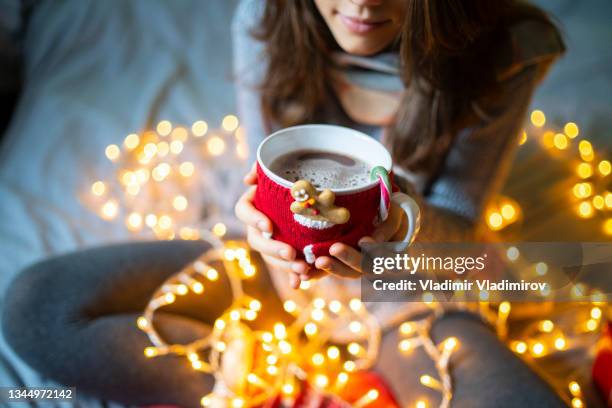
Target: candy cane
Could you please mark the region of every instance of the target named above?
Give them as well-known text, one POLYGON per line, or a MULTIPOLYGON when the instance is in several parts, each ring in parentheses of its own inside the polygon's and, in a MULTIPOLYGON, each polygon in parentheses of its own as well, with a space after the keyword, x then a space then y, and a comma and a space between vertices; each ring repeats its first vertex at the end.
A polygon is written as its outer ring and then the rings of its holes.
POLYGON ((371 170, 370 175, 370 180, 375 181, 377 178, 380 182, 380 188, 381 196, 379 210, 379 215, 380 221, 385 221, 388 217, 390 205, 392 188, 388 172, 384 167, 380 166, 376 166, 371 170))

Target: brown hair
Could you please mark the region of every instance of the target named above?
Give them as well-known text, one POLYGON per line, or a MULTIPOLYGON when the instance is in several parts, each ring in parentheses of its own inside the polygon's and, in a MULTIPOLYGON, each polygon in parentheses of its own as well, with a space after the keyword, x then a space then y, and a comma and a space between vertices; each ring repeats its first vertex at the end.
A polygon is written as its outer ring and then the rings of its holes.
MULTIPOLYGON (((495 93, 497 88, 495 69, 499 55, 495 50, 509 44, 508 27, 515 21, 531 18, 552 24, 542 11, 517 0, 406 0, 408 4, 406 20, 399 37, 393 47, 398 48, 402 67, 402 78, 407 88, 393 125, 386 128, 385 141, 396 163, 414 170, 435 167, 447 149, 457 131, 475 121, 470 106, 473 101, 487 94, 495 93)), ((267 0, 260 27, 254 35, 265 42, 268 61, 267 73, 261 85, 261 99, 264 118, 268 124, 274 123, 282 127, 308 122, 321 121, 320 113, 326 101, 333 93, 329 84, 330 52, 339 48, 312 0, 267 0)))

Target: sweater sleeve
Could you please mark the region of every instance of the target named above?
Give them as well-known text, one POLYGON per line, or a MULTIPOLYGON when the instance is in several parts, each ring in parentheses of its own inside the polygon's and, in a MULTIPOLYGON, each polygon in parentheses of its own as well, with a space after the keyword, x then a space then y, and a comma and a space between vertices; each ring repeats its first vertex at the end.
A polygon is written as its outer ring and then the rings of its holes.
POLYGON ((503 83, 501 96, 494 101, 480 101, 472 107, 480 118, 480 122, 473 127, 464 129, 457 135, 440 173, 432 185, 428 195, 419 199, 422 209, 422 227, 418 239, 422 241, 470 241, 478 238, 478 229, 486 206, 490 198, 500 191, 507 176, 515 151, 518 146, 518 137, 535 88, 544 70, 549 64, 538 63, 527 66, 503 83))
POLYGON ((245 129, 249 147, 249 160, 254 161, 256 157, 256 148, 265 137, 267 133, 262 114, 260 96, 258 89, 266 72, 267 62, 265 55, 265 45, 252 36, 253 31, 259 23, 263 10, 264 2, 257 0, 241 0, 236 10, 232 23, 233 69, 237 98, 237 111, 245 129))

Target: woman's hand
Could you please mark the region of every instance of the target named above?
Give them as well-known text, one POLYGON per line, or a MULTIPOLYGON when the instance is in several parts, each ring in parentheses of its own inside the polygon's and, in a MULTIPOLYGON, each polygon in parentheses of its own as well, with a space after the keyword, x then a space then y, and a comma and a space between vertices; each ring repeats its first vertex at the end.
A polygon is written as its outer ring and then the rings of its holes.
POLYGON ((244 179, 244 183, 250 187, 247 190, 238 201, 235 207, 235 214, 241 221, 247 225, 247 241, 250 247, 261 253, 262 257, 270 269, 279 270, 289 274, 289 279, 290 285, 294 288, 298 288, 301 280, 306 280, 314 277, 315 273, 309 273, 310 268, 307 263, 301 260, 296 260, 296 252, 294 248, 287 244, 282 242, 273 240, 269 238, 272 233, 272 225, 270 220, 262 213, 255 208, 252 202, 255 194, 257 179, 255 163, 244 179))
MULTIPOLYGON (((315 268, 338 276, 352 278, 359 278, 362 274, 361 266, 362 260, 362 256, 361 252, 343 243, 335 243, 330 248, 329 252, 331 256, 322 256, 315 259, 315 268)), ((405 233, 408 225, 406 214, 399 206, 392 202, 391 205, 388 218, 376 228, 371 237, 363 237, 358 243, 359 246, 366 243, 383 242, 397 240, 401 240, 405 233)))

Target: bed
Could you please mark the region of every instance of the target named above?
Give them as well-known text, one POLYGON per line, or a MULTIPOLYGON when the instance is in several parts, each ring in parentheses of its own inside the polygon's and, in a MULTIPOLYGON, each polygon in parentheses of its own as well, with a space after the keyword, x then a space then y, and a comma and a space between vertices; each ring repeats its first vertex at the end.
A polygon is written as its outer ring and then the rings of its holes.
MULTIPOLYGON (((232 84, 230 24, 236 0, 210 1, 185 0, 169 1, 137 0, 123 1, 69 0, 64 2, 40 1, 28 3, 26 17, 15 30, 23 33, 24 87, 11 122, 5 133, 0 151, 0 292, 5 291, 9 282, 21 268, 44 257, 88 246, 135 239, 123 225, 105 222, 83 204, 80 194, 88 190, 92 181, 104 176, 112 167, 102 154, 108 144, 121 142, 128 133, 152 126, 163 118, 186 125, 202 118, 214 126, 236 109, 232 84)), ((610 79, 593 67, 612 56, 603 54, 595 58, 591 55, 583 65, 563 61, 538 94, 534 106, 544 106, 554 116, 592 115, 597 119, 606 109, 606 95, 612 94, 610 79), (593 75, 579 92, 567 84, 580 78, 580 69, 587 70, 593 75), (569 93, 574 97, 563 104, 557 102, 569 93), (580 97, 587 95, 589 103, 579 103, 580 97)), ((0 385, 7 386, 52 384, 24 364, 0 337, 0 385)), ((565 2, 542 1, 559 13, 567 13, 568 27, 577 35, 569 42, 585 40, 584 14, 591 24, 601 28, 596 32, 602 42, 611 35, 604 19, 592 10, 565 2)), ((27 3, 4 1, 4 10, 18 21, 27 3)), ((233 209, 226 205, 220 211, 228 217, 233 209)), ((86 406, 96 406, 99 402, 87 399, 86 406)), ((604 1, 599 7, 609 8, 604 1)))

